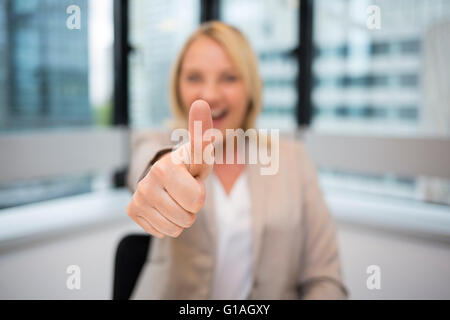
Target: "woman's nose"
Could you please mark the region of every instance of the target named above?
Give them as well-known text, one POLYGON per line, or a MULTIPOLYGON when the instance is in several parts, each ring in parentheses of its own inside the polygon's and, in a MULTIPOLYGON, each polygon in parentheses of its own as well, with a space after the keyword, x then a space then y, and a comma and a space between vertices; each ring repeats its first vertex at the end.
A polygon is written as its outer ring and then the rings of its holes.
POLYGON ((216 83, 212 82, 205 84, 202 90, 201 96, 201 100, 202 99, 206 101, 210 104, 212 104, 220 100, 220 90, 217 85, 216 83))

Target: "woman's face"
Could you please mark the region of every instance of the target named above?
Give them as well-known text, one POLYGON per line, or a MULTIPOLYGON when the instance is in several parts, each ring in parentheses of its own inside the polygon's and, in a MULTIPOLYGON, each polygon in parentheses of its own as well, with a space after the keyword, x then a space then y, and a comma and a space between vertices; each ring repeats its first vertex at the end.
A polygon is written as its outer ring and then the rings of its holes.
POLYGON ((193 42, 189 47, 186 52, 182 63, 179 82, 180 95, 187 112, 194 101, 202 99, 208 102, 211 108, 214 128, 221 130, 224 136, 226 129, 236 129, 242 127, 246 114, 249 101, 248 91, 244 82, 225 50, 215 41, 205 36, 202 36, 193 42))

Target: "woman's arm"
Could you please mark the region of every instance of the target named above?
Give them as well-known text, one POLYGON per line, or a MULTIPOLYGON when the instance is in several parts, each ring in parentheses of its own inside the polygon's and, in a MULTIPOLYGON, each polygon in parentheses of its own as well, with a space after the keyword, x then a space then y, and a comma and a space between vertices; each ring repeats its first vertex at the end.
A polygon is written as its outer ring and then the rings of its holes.
POLYGON ((301 149, 303 154, 301 158, 305 162, 301 173, 305 179, 304 187, 304 222, 303 227, 304 237, 304 244, 302 260, 301 262, 302 270, 299 281, 299 293, 301 299, 344 299, 348 298, 348 292, 342 280, 341 267, 338 250, 337 236, 335 226, 320 189, 316 169, 307 155, 305 150, 301 149))

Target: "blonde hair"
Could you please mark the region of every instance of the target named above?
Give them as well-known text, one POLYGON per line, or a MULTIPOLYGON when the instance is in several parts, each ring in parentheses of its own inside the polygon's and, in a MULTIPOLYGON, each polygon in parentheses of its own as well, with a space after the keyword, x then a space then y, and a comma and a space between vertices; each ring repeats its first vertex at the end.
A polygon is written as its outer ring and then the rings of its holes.
POLYGON ((200 37, 205 36, 217 42, 228 54, 243 79, 249 93, 249 103, 242 129, 246 130, 255 127, 257 117, 261 111, 262 105, 262 81, 258 69, 258 61, 248 41, 242 33, 236 28, 219 21, 211 21, 203 24, 191 35, 182 48, 176 60, 173 68, 170 86, 170 93, 171 107, 174 118, 171 125, 175 127, 187 128, 188 124, 188 117, 185 106, 182 104, 179 88, 179 78, 184 57, 191 44, 200 37))

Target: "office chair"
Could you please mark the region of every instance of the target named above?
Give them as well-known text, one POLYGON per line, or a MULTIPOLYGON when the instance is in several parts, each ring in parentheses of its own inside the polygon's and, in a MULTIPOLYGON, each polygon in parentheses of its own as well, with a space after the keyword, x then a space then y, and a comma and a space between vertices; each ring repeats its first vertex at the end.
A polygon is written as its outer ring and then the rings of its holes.
POLYGON ((113 292, 113 300, 128 300, 131 296, 141 270, 146 260, 148 250, 151 240, 151 236, 147 235, 128 235, 121 240, 116 251, 114 271, 113 292))

